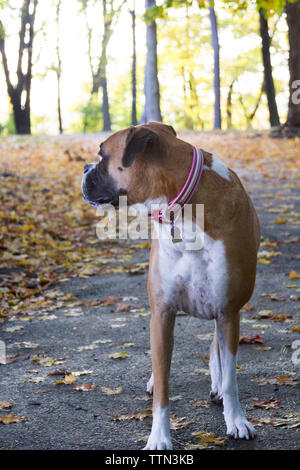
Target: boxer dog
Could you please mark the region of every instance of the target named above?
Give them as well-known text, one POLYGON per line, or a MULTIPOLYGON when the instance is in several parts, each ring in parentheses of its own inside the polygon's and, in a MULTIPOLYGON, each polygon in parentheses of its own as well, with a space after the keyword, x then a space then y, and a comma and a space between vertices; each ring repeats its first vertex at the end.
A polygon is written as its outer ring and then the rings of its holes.
MULTIPOLYGON (((181 310, 191 315, 215 320, 215 332, 210 351, 211 399, 223 404, 224 416, 228 435, 236 439, 250 439, 255 437, 255 429, 247 420, 239 402, 236 374, 236 362, 239 339, 239 311, 250 298, 255 284, 257 253, 260 239, 259 224, 255 210, 249 197, 236 174, 210 152, 196 150, 201 153, 201 169, 190 195, 190 205, 204 204, 204 242, 201 250, 187 250, 185 240, 174 244, 172 239, 154 239, 151 246, 148 286, 149 297, 152 314, 150 327, 152 363, 152 375, 147 385, 147 391, 153 394, 153 419, 151 432, 145 449, 171 449, 168 384, 173 344, 173 331, 176 313, 181 310)), ((150 123, 130 127, 112 135, 100 145, 99 163, 85 165, 82 187, 85 200, 95 207, 105 203, 117 205, 119 196, 126 193, 129 204, 171 201, 187 187, 187 178, 193 177, 190 172, 195 159, 195 148, 191 144, 179 139, 171 126, 159 123, 150 123)))

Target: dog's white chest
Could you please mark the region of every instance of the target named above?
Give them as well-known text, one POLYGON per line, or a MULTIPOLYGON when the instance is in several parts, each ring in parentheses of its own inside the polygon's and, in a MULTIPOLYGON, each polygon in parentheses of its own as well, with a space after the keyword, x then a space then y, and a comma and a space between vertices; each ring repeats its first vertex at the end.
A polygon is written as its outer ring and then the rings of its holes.
POLYGON ((223 242, 214 240, 204 233, 204 245, 202 249, 195 251, 188 251, 184 249, 184 243, 173 244, 170 240, 159 240, 159 264, 164 300, 168 306, 178 311, 183 311, 191 315, 210 319, 218 317, 222 313, 226 303, 226 294, 228 279, 225 251, 223 242))

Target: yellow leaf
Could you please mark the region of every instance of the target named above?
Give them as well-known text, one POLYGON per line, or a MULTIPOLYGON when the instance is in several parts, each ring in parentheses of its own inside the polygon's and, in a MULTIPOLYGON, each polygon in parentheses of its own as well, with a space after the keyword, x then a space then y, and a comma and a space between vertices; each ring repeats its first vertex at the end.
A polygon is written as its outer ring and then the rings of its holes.
POLYGON ((128 352, 123 351, 118 353, 113 353, 109 355, 109 358, 114 359, 120 359, 127 358, 129 357, 127 353, 128 352))
POLYGON ((287 223, 287 219, 278 219, 274 221, 274 223, 279 224, 283 224, 287 223))
POLYGON ((215 444, 213 445, 223 446, 225 442, 225 439, 223 439, 216 437, 215 436, 213 433, 211 433, 204 431, 200 431, 192 433, 192 435, 200 439, 199 443, 201 446, 208 447, 209 444, 215 444))
POLYGON ((293 279, 300 279, 300 274, 297 273, 293 270, 292 270, 289 275, 290 278, 293 279))
POLYGON ((64 383, 68 385, 73 384, 73 382, 75 382, 77 378, 76 376, 72 374, 67 374, 69 375, 66 375, 64 379, 64 383))
POLYGON ((144 248, 149 247, 150 243, 148 242, 144 242, 146 243, 142 243, 137 246, 139 248, 144 248))
POLYGON ((274 264, 274 261, 263 258, 262 258, 258 259, 259 264, 260 263, 267 264, 274 264))

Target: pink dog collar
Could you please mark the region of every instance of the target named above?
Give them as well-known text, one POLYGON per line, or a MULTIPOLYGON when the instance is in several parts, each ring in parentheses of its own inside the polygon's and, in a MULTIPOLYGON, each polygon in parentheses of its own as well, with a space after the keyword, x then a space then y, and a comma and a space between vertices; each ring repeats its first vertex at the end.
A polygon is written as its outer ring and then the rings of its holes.
POLYGON ((170 202, 165 210, 159 210, 155 211, 153 215, 149 214, 149 218, 151 218, 160 223, 167 222, 171 221, 172 226, 174 222, 174 212, 171 213, 169 220, 164 217, 165 213, 170 211, 175 204, 181 205, 181 211, 185 205, 190 201, 195 192, 197 188, 203 171, 204 163, 204 156, 202 150, 195 147, 193 149, 193 160, 191 168, 187 179, 182 189, 178 195, 170 202))

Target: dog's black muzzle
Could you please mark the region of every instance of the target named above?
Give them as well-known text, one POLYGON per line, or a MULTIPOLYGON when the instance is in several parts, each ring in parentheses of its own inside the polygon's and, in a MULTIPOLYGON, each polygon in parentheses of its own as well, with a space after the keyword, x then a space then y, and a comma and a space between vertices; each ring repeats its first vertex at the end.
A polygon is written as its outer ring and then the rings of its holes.
POLYGON ((116 189, 115 184, 113 178, 100 168, 100 164, 88 164, 84 166, 84 172, 82 182, 82 190, 84 198, 91 206, 97 207, 98 205, 110 203, 116 206, 118 202, 120 192, 116 189))

